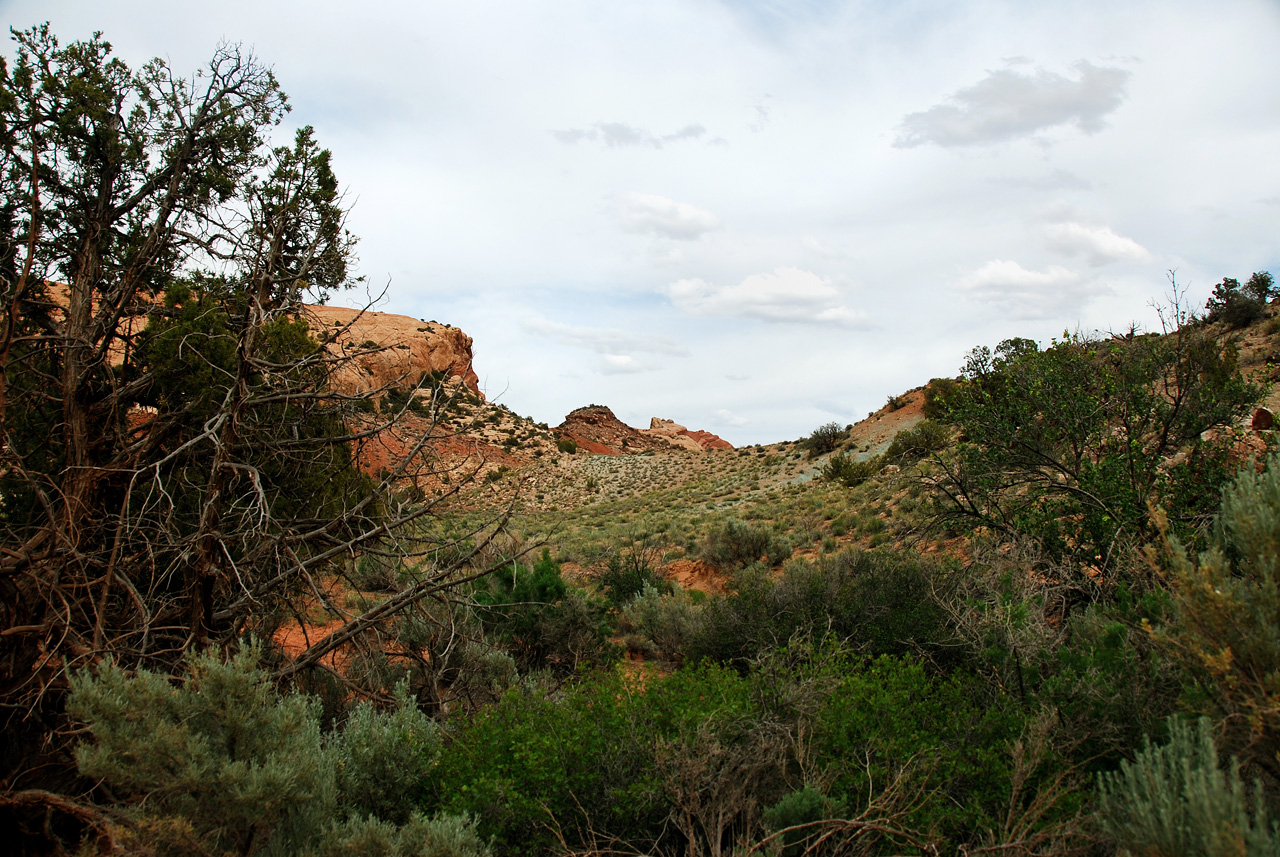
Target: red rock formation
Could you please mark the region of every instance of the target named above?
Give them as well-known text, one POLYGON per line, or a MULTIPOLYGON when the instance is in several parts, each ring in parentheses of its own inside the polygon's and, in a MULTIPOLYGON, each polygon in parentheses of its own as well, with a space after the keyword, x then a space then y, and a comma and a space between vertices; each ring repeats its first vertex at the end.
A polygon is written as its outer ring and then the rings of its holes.
POLYGON ((733 445, 714 434, 702 430, 690 431, 686 427, 665 419, 653 417, 649 428, 645 433, 666 438, 674 445, 684 448, 706 451, 710 449, 729 450, 734 449, 733 445))
POLYGON ((616 455, 675 448, 698 452, 714 449, 733 449, 732 445, 715 435, 704 431, 692 431, 669 420, 652 417, 650 429, 639 430, 622 423, 608 407, 593 405, 572 411, 556 430, 559 435, 573 440, 578 446, 595 453, 616 455))
POLYGON ((332 379, 333 388, 341 393, 353 394, 387 385, 400 389, 413 389, 424 374, 441 373, 483 397, 472 364, 472 338, 459 329, 435 322, 427 322, 405 316, 329 306, 306 306, 302 314, 317 338, 327 342, 326 347, 332 353, 346 352, 354 354, 352 362, 340 368, 332 379), (366 347, 379 349, 360 353, 366 347))
POLYGON ((572 440, 580 447, 594 453, 616 455, 637 453, 667 447, 667 442, 663 439, 648 435, 621 422, 608 407, 592 405, 572 411, 556 430, 558 435, 572 440))

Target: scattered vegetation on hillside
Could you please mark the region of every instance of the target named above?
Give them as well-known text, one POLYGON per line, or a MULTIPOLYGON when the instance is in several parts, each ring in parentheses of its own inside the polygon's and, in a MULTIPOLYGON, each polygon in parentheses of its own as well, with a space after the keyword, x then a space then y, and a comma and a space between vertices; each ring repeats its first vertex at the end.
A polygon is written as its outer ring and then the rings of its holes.
POLYGON ((1265 390, 1235 336, 1273 337, 1271 275, 1222 282, 1202 317, 1174 303, 1161 333, 1010 340, 971 351, 959 375, 901 395, 861 426, 824 425, 800 441, 726 451, 593 456, 545 428, 426 377, 418 389, 339 396, 326 383, 339 363, 290 314, 304 293, 345 287, 351 246, 328 156, 304 128, 286 148, 263 143, 285 103, 271 73, 233 50, 221 51, 194 89, 157 62, 131 73, 99 38, 62 47, 42 28, 19 34, 19 61, 0 72, 2 277, 0 519, 1 664, 0 824, 26 853, 317 855, 935 855, 1276 854, 1280 826, 1280 458, 1269 433, 1238 430, 1265 390), (513 454, 469 469, 449 468, 431 445, 467 438, 513 454), (375 479, 354 466, 382 428, 408 444, 375 479), (409 489, 410 468, 436 481, 409 489))

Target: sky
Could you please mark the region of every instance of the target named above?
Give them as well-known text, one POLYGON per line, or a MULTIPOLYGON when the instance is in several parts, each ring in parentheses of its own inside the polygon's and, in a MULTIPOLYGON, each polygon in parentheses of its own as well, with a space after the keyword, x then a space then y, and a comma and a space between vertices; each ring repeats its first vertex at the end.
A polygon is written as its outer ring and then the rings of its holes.
POLYGON ((112 0, 0 0, 0 19, 19 30, 47 20, 64 43, 100 31, 130 66, 159 55, 184 75, 200 69, 221 42, 236 42, 272 67, 294 106, 279 134, 313 125, 347 194, 364 285, 333 300, 350 306, 378 296, 376 310, 451 323, 474 337, 475 369, 489 398, 553 426, 575 407, 598 402, 642 429, 654 415, 716 433, 737 445, 799 438, 825 422, 853 423, 905 390, 958 372, 969 349, 1019 335, 1046 343, 1066 333, 1153 328, 1171 295, 1170 271, 1185 302, 1200 308, 1218 281, 1280 267, 1280 1, 908 0, 730 0, 393 2, 112 0))

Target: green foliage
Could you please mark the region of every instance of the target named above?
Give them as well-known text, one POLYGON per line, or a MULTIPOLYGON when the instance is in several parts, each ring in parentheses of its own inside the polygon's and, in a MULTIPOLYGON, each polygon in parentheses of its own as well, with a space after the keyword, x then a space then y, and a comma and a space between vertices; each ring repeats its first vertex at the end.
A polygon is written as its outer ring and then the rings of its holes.
POLYGON ((946 589, 945 581, 933 581, 929 565, 906 553, 848 551, 811 562, 797 559, 787 564, 780 580, 756 566, 737 573, 732 593, 707 600, 685 648, 688 659, 705 658, 742 665, 798 636, 832 635, 850 650, 876 655, 927 651, 944 660, 953 637, 941 606, 927 593, 946 589))
POLYGON ((1176 485, 1186 464, 1165 466, 1172 454, 1210 427, 1229 425, 1259 397, 1262 389, 1241 377, 1232 346, 1218 343, 1205 330, 1182 323, 1160 336, 1136 336, 1105 341, 1073 336, 1042 350, 1027 340, 1005 341, 994 352, 976 348, 965 363, 965 382, 946 398, 948 420, 957 424, 966 438, 946 464, 946 478, 938 485, 950 516, 968 517, 999 531, 1030 536, 1054 557, 1070 556, 1088 564, 1105 567, 1116 554, 1117 543, 1151 538, 1155 531, 1148 509, 1163 504, 1176 530, 1187 530, 1203 519, 1203 505, 1173 506, 1189 494, 1176 485))
POLYGON ((610 556, 605 570, 598 578, 599 584, 604 588, 607 599, 615 607, 623 607, 647 588, 669 590, 670 586, 653 568, 654 561, 658 558, 657 551, 646 547, 633 544, 610 556))
POLYGON ((934 677, 915 659, 886 657, 846 666, 836 686, 831 688, 814 724, 813 757, 826 763, 832 776, 827 793, 856 811, 866 807, 869 799, 896 777, 927 780, 933 792, 930 799, 913 806, 905 822, 911 829, 932 831, 943 841, 959 844, 990 825, 1008 808, 1010 760, 1007 749, 1022 731, 1023 715, 1009 700, 991 696, 983 681, 961 671, 946 677, 934 677))
POLYGON ((835 450, 846 435, 846 431, 837 423, 833 421, 820 426, 814 430, 805 442, 810 458, 815 457, 835 450))
POLYGON ((464 816, 439 814, 430 818, 416 812, 402 825, 396 825, 374 817, 353 817, 325 832, 320 844, 305 857, 348 857, 355 854, 364 857, 490 857, 492 850, 488 843, 479 837, 474 821, 464 816))
POLYGON ((897 433, 883 455, 887 462, 903 465, 913 463, 933 453, 944 449, 949 445, 951 433, 947 428, 926 418, 910 428, 897 433))
POLYGON ((850 487, 856 487, 878 473, 883 468, 883 462, 880 456, 872 457, 862 461, 856 460, 852 455, 843 453, 830 456, 821 469, 822 478, 850 487))
POLYGON ((87 724, 93 740, 79 746, 75 755, 83 775, 106 781, 119 795, 140 801, 145 814, 183 818, 200 839, 218 849, 247 853, 254 848, 287 853, 307 845, 331 812, 335 800, 334 769, 321 738, 316 701, 299 695, 277 696, 266 674, 257 668, 257 650, 248 646, 226 664, 209 654, 192 658, 190 672, 179 689, 164 675, 143 671, 131 676, 112 664, 73 677, 70 713, 87 724))
MULTIPOLYGON (((762 820, 765 827, 772 831, 781 831, 787 828, 810 824, 826 819, 839 818, 846 814, 847 808, 843 802, 830 800, 820 791, 811 785, 799 790, 789 793, 763 813, 762 820)), ((783 834, 781 857, 801 857, 805 849, 804 844, 809 839, 808 831, 802 829, 783 834)))
POLYGON ((667 587, 668 592, 647 583, 641 592, 625 606, 619 620, 620 630, 632 630, 641 634, 653 644, 656 654, 668 660, 678 662, 683 659, 687 642, 696 629, 700 614, 695 608, 693 599, 684 589, 667 587))
POLYGON ((519 670, 549 669, 560 674, 571 673, 583 665, 607 663, 615 654, 608 640, 609 622, 602 604, 582 591, 570 588, 561 575, 560 566, 545 548, 541 557, 531 569, 515 561, 484 579, 475 593, 476 610, 486 630, 497 637, 511 654, 519 670))
POLYGON ((737 519, 729 519, 713 527, 705 534, 700 554, 709 561, 723 568, 745 567, 766 557, 771 564, 780 564, 790 557, 793 549, 789 541, 765 525, 753 525, 737 519))
POLYGON ((955 379, 947 378, 935 378, 930 380, 925 389, 924 396, 923 413, 926 419, 937 421, 945 420, 948 411, 947 400, 949 396, 954 395, 960 384, 955 379))
POLYGON ((420 800, 420 795, 439 754, 440 738, 436 724, 422 712, 409 694, 408 685, 402 682, 395 690, 396 707, 388 712, 379 711, 367 702, 359 702, 352 711, 334 743, 339 799, 346 812, 358 816, 373 816, 394 824, 405 823, 420 800))
POLYGON ((1235 278, 1225 278, 1215 286, 1214 290, 1206 305, 1206 319, 1210 322, 1223 322, 1231 329, 1243 328, 1265 316, 1267 304, 1274 295, 1274 280, 1269 272, 1255 272, 1243 287, 1235 278))
POLYGON ((1193 563, 1179 544, 1174 543, 1173 621, 1159 629, 1157 637, 1189 672, 1200 691, 1192 702, 1227 723, 1225 736, 1231 750, 1280 781, 1280 454, 1271 455, 1262 474, 1247 466, 1223 492, 1221 512, 1211 548, 1193 563))
POLYGON ((578 449, 576 442, 572 439, 563 437, 557 439, 556 444, 560 452, 572 455, 576 453, 578 449))
POLYGON ((1259 788, 1249 798, 1240 777, 1239 766, 1234 759, 1224 769, 1220 766, 1210 721, 1204 717, 1192 725, 1176 719, 1169 721, 1169 743, 1154 747, 1148 739, 1133 762, 1122 762, 1118 772, 1099 777, 1099 808, 1103 829, 1131 853, 1153 857, 1211 857, 1234 854, 1262 857, 1280 852, 1280 829, 1259 788))

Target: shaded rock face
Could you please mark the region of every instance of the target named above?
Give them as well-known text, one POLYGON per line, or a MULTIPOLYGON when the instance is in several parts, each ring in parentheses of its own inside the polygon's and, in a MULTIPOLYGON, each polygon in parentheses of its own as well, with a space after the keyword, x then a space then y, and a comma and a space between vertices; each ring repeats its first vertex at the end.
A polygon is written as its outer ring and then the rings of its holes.
POLYGON ((618 455, 673 448, 702 452, 712 449, 733 449, 732 445, 715 435, 704 431, 692 431, 669 420, 653 417, 649 430, 636 429, 620 421, 608 407, 594 405, 572 411, 556 431, 561 436, 571 439, 580 447, 594 453, 618 455))
POLYGON ((472 338, 459 329, 435 322, 426 322, 406 316, 329 306, 306 306, 302 313, 313 333, 331 353, 351 353, 355 355, 351 362, 336 371, 331 383, 336 392, 354 394, 385 386, 405 390, 415 388, 424 375, 437 374, 462 385, 483 398, 472 364, 472 338), (357 353, 375 347, 380 350, 357 353))

